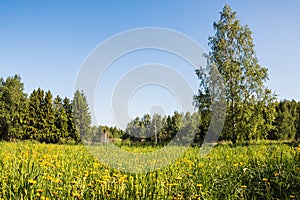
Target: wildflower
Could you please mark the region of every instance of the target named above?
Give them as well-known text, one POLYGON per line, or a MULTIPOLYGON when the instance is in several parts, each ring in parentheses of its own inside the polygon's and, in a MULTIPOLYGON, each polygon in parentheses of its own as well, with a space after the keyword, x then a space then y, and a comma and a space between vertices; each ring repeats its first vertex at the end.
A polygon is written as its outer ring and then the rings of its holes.
POLYGON ((269 180, 266 178, 261 179, 265 182, 267 182, 269 180))
POLYGON ((36 190, 38 193, 42 193, 43 191, 43 189, 38 189, 36 190))
POLYGON ((55 183, 58 183, 63 182, 59 179, 57 179, 54 178, 50 180, 55 183))
POLYGON ((197 187, 202 187, 204 185, 202 184, 197 184, 197 187))
POLYGON ((245 189, 248 187, 244 185, 243 185, 241 186, 240 187, 240 188, 245 189))
POLYGON ((49 198, 44 196, 41 196, 40 199, 43 200, 49 200, 49 198))
POLYGON ((79 193, 74 193, 73 191, 72 196, 74 197, 78 197, 79 199, 80 195, 79 193))
POLYGON ((295 199, 295 196, 294 195, 290 195, 291 200, 292 199, 295 199))
POLYGON ((28 183, 32 185, 37 183, 36 182, 36 181, 32 179, 28 180, 28 183))
POLYGON ((232 165, 236 167, 239 166, 239 163, 235 163, 236 164, 232 165))

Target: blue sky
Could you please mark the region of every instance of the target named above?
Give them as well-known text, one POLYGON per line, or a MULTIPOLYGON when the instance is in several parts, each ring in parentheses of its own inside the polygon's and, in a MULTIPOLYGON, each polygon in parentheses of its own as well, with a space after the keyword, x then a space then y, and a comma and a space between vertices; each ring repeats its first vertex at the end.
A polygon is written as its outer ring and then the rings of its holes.
MULTIPOLYGON (((54 95, 67 96, 71 98, 74 91, 74 84, 81 65, 90 53, 97 45, 113 35, 133 28, 152 27, 159 27, 172 29, 183 33, 194 39, 208 51, 207 37, 214 34, 212 24, 219 19, 219 13, 227 2, 237 13, 243 24, 248 24, 253 33, 256 53, 261 65, 269 68, 270 81, 266 84, 279 95, 279 99, 293 99, 300 100, 300 93, 298 89, 300 82, 300 63, 299 59, 300 47, 300 14, 298 10, 300 6, 300 2, 296 0, 284 1, 271 0, 261 1, 224 1, 220 0, 206 1, 195 0, 185 1, 167 0, 161 1, 157 0, 149 1, 94 1, 72 0, 34 1, 0 0, 0 76, 5 77, 20 74, 25 85, 25 93, 31 93, 33 89, 40 87, 46 90, 50 89, 54 95)), ((164 107, 166 113, 173 109, 167 99, 176 102, 170 93, 164 93, 162 88, 156 88, 156 92, 162 93, 160 100, 154 97, 157 95, 147 96, 150 90, 155 93, 155 89, 150 86, 135 92, 129 102, 129 115, 133 117, 142 113, 151 111, 151 106, 158 109, 157 105, 164 107), (145 99, 150 102, 144 104, 145 99)), ((106 103, 100 103, 94 107, 98 123, 112 125, 114 124, 106 98, 106 103)), ((148 55, 156 61, 162 58, 166 63, 171 56, 154 53, 143 52, 146 61, 151 62, 148 55)), ((101 91, 102 85, 98 87, 95 97, 99 102, 107 96, 103 91, 108 91, 110 84, 106 84, 108 89, 101 91)), ((188 73, 194 88, 197 84, 191 71, 181 73, 188 73)), ((116 74, 121 73, 117 65, 111 73, 116 74)), ((181 61, 171 61, 175 65, 179 65, 181 61)), ((137 54, 135 58, 141 59, 142 55, 137 54)), ((120 65, 126 64, 125 58, 120 65)), ((179 72, 181 67, 175 67, 179 72)), ((179 105, 173 104, 175 108, 179 105)))

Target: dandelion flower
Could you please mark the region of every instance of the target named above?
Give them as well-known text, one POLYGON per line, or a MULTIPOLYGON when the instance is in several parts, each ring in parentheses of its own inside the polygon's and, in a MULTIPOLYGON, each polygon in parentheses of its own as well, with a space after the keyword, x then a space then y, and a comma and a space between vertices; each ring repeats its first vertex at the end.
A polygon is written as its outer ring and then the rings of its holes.
POLYGON ((41 189, 37 189, 36 191, 40 193, 41 193, 45 190, 41 189))
POLYGON ((32 179, 28 180, 28 183, 34 185, 32 184, 36 184, 36 181, 32 179))

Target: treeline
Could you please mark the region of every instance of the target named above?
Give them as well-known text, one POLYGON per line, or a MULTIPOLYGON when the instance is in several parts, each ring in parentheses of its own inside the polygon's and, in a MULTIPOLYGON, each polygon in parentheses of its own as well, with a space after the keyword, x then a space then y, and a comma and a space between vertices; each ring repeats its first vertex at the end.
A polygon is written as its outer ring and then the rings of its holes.
POLYGON ((90 135, 87 137, 87 141, 90 141, 94 143, 100 143, 113 142, 117 139, 123 139, 126 134, 124 131, 116 127, 112 127, 100 125, 101 126, 92 126, 90 135))
POLYGON ((277 140, 288 140, 292 139, 299 140, 300 138, 300 102, 298 102, 294 100, 283 100, 285 101, 276 102, 276 117, 274 123, 273 121, 274 129, 268 134, 268 139, 277 140))
POLYGON ((200 143, 203 139, 205 135, 204 130, 201 125, 201 121, 200 114, 196 112, 192 114, 188 112, 184 114, 182 113, 174 112, 173 116, 162 116, 158 114, 154 114, 152 117, 148 114, 145 114, 142 118, 137 117, 128 124, 126 129, 126 133, 122 138, 135 142, 146 142, 164 144, 169 143, 176 135, 180 136, 175 140, 190 140, 196 143, 200 143))
MULTIPOLYGON (((197 144, 201 144, 207 132, 210 121, 210 113, 208 110, 191 113, 179 113, 175 111, 173 115, 163 116, 156 114, 151 117, 148 113, 141 117, 137 117, 129 122, 125 131, 115 127, 101 126, 92 126, 90 113, 86 97, 82 91, 76 91, 72 99, 66 98, 61 98, 58 94, 55 98, 50 91, 45 91, 40 88, 36 89, 30 95, 24 94, 24 86, 19 75, 4 79, 0 78, 0 139, 9 141, 16 140, 27 140, 29 139, 47 143, 78 143, 84 140, 94 142, 109 142, 119 139, 132 142, 146 142, 154 144, 168 144, 180 131, 185 138, 177 138, 177 140, 192 139, 192 143, 197 144)), ((263 118, 267 119, 270 112, 268 110, 272 109, 272 121, 267 129, 263 125, 260 129, 265 131, 249 131, 249 126, 244 126, 239 129, 238 140, 243 141, 260 139, 281 140, 299 140, 300 136, 300 102, 293 100, 284 100, 279 102, 275 102, 270 105, 266 105, 260 110, 265 110, 263 118)), ((232 136, 223 130, 218 140, 231 140, 232 136)), ((247 118, 241 118, 240 123, 247 124, 247 118)), ((224 128, 229 123, 226 120, 224 128)), ((259 118, 253 120, 263 120, 259 118)))
POLYGON ((62 99, 58 94, 54 99, 51 91, 44 91, 43 89, 39 88, 35 90, 29 95, 24 93, 24 86, 19 75, 14 75, 16 76, 5 78, 7 79, 0 78, 0 139, 9 141, 16 140, 34 140, 47 143, 76 143, 80 142, 82 138, 89 136, 91 133, 91 119, 86 98, 83 92, 76 91, 72 100, 66 97, 62 99))
MULTIPOLYGON (((134 142, 142 142, 158 143, 162 144, 170 142, 179 131, 183 132, 186 137, 192 137, 193 144, 201 144, 203 141, 207 133, 210 119, 210 112, 196 112, 191 114, 190 112, 182 113, 174 112, 173 116, 163 116, 156 114, 152 117, 148 114, 146 114, 142 117, 137 117, 130 122, 127 126, 126 133, 123 137, 123 139, 127 139, 134 142)), ((271 127, 263 135, 260 131, 249 133, 249 130, 241 130, 241 132, 238 136, 238 141, 244 141, 265 139, 274 140, 299 140, 300 136, 300 102, 296 102, 295 100, 284 100, 279 102, 275 102, 272 108, 275 108, 275 120, 271 123, 271 127)), ((219 140, 223 140, 227 141, 231 140, 231 136, 224 130, 220 135, 219 140)), ((264 109, 269 109, 266 105, 264 109)), ((246 119, 242 120, 246 123, 246 119)), ((244 129, 248 128, 245 125, 244 129)))

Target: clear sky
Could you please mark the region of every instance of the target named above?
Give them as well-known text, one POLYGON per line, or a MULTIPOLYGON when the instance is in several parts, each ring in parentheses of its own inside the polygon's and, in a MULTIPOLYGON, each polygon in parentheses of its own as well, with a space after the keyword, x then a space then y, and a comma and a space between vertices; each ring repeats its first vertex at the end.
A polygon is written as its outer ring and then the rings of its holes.
MULTIPOLYGON (((208 36, 213 35, 214 31, 212 27, 213 22, 219 20, 219 13, 225 4, 229 4, 238 15, 243 24, 248 24, 253 33, 256 53, 261 65, 269 68, 270 81, 266 84, 279 95, 279 99, 293 99, 300 100, 300 93, 298 89, 300 85, 300 63, 299 59, 300 51, 300 1, 296 0, 281 1, 277 0, 230 1, 216 0, 209 1, 199 0, 180 1, 174 0, 130 1, 106 1, 62 0, 44 1, 0 0, 0 77, 5 77, 20 74, 25 85, 25 92, 29 94, 35 89, 39 87, 46 90, 50 89, 54 95, 67 96, 72 98, 74 90, 74 84, 81 65, 90 52, 101 42, 113 35, 133 28, 152 27, 159 27, 172 29, 183 33, 197 41, 205 50, 209 50, 207 43, 208 36)), ((164 91, 164 88, 156 88, 156 93, 163 94, 158 98, 153 94, 152 103, 148 96, 148 103, 143 104, 147 93, 155 90, 150 86, 145 86, 143 90, 137 90, 129 101, 129 113, 131 117, 156 109, 161 110, 162 106, 167 115, 172 108, 167 100, 176 102, 173 96, 164 91)), ((115 125, 109 113, 108 105, 94 105, 95 111, 99 124, 115 125)), ((171 55, 161 55, 156 52, 150 52, 134 56, 140 58, 147 55, 146 61, 151 63, 151 58, 155 58, 153 62, 157 62, 161 56, 166 63, 171 55)), ((105 99, 106 95, 102 93, 100 85, 94 98, 105 99)), ((111 73, 116 74, 123 72, 116 66, 111 73)), ((181 61, 174 63, 175 57, 171 65, 179 65, 181 61)), ((126 59, 122 59, 122 65, 126 65, 126 59)), ((181 73, 194 73, 190 71, 181 73)), ((190 81, 197 84, 194 79, 190 81)), ((176 70, 181 71, 177 66, 176 70)), ((127 71, 131 66, 127 66, 127 71)))

